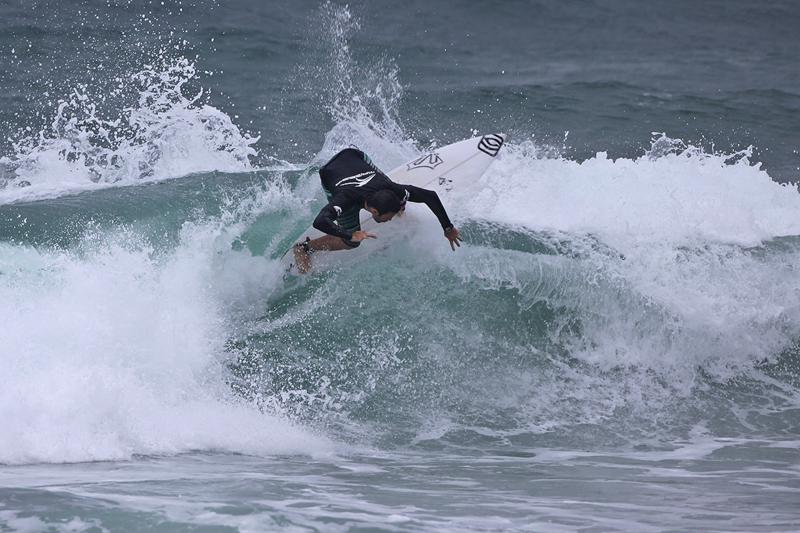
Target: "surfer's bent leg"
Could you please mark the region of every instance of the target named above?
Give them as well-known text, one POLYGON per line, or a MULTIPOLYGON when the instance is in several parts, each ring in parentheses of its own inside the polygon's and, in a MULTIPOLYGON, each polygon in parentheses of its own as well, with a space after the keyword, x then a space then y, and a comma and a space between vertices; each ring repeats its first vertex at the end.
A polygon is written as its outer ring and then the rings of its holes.
MULTIPOLYGON (((349 250, 357 247, 362 243, 353 241, 332 235, 324 235, 322 237, 296 244, 294 252, 295 261, 299 271, 304 274, 309 271, 311 267, 311 254, 320 251, 330 251, 349 250)), ((352 233, 360 230, 360 209, 356 208, 341 214, 341 216, 337 218, 336 223, 345 230, 352 233)))
MULTIPOLYGON (((309 271, 311 267, 311 255, 316 252, 321 251, 332 251, 347 250, 355 248, 359 246, 360 242, 354 241, 333 235, 325 235, 316 239, 312 240, 308 238, 303 242, 296 244, 294 249, 295 263, 301 273, 305 273, 309 271)), ((353 233, 361 230, 360 221, 360 208, 356 207, 344 212, 336 218, 335 223, 346 232, 353 233)), ((331 193, 322 185, 327 197, 331 198, 331 193)))

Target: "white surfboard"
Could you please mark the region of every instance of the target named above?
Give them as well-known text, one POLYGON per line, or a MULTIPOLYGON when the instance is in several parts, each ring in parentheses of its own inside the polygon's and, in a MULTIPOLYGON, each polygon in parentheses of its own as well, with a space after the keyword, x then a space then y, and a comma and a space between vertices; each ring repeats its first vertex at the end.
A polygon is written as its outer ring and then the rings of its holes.
MULTIPOLYGON (((415 186, 436 191, 447 208, 446 199, 449 192, 455 189, 468 186, 482 176, 494 160, 504 143, 507 136, 503 134, 489 134, 454 143, 422 155, 398 167, 387 173, 388 177, 396 183, 415 186)), ((345 258, 354 258, 370 251, 374 252, 388 245, 387 239, 368 239, 359 247, 353 250, 315 253, 312 257, 312 272, 327 268, 345 258)), ((373 232, 378 225, 366 210, 362 210, 360 217, 362 230, 373 232)), ((413 208, 418 204, 408 203, 404 216, 395 218, 391 223, 381 226, 390 226, 402 222, 408 217, 417 218, 418 209, 413 208)), ((293 264, 294 258, 290 248, 282 257, 281 262, 288 272, 296 273, 293 264)), ((324 234, 311 226, 302 236, 303 241, 307 235, 313 240, 324 234)), ((441 227, 433 214, 429 213, 431 231, 441 231, 441 227)), ((423 209, 429 211, 423 203, 418 205, 423 209)))

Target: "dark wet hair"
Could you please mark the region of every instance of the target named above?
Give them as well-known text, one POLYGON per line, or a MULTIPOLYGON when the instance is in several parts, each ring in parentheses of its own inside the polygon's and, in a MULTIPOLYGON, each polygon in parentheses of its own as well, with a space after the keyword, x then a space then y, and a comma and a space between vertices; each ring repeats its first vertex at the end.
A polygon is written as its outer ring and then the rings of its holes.
POLYGON ((376 209, 380 215, 388 213, 395 213, 401 210, 403 203, 399 197, 393 192, 387 189, 376 191, 367 201, 367 205, 372 208, 376 209))

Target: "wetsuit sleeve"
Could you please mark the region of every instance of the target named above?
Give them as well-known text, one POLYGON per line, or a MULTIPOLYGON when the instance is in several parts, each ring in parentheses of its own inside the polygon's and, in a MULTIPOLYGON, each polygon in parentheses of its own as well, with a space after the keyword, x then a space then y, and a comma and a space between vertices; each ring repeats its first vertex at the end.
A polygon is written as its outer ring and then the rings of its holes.
POLYGON ((324 233, 350 240, 352 239, 352 233, 344 230, 335 222, 342 212, 342 211, 352 207, 353 202, 343 195, 337 193, 330 201, 318 214, 313 223, 313 227, 324 233))
POLYGON ((447 229, 453 226, 437 193, 433 191, 410 185, 400 185, 400 191, 396 191, 400 197, 412 202, 426 204, 431 211, 436 215, 443 229, 447 229))

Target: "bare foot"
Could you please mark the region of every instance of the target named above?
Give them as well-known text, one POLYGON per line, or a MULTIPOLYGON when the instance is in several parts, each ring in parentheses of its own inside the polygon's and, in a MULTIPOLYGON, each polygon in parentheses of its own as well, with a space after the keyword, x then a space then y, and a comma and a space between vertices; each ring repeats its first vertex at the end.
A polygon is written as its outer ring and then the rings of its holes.
POLYGON ((294 245, 293 250, 295 265, 299 273, 304 274, 308 272, 311 268, 311 255, 309 251, 307 251, 307 244, 305 243, 299 243, 294 245))

